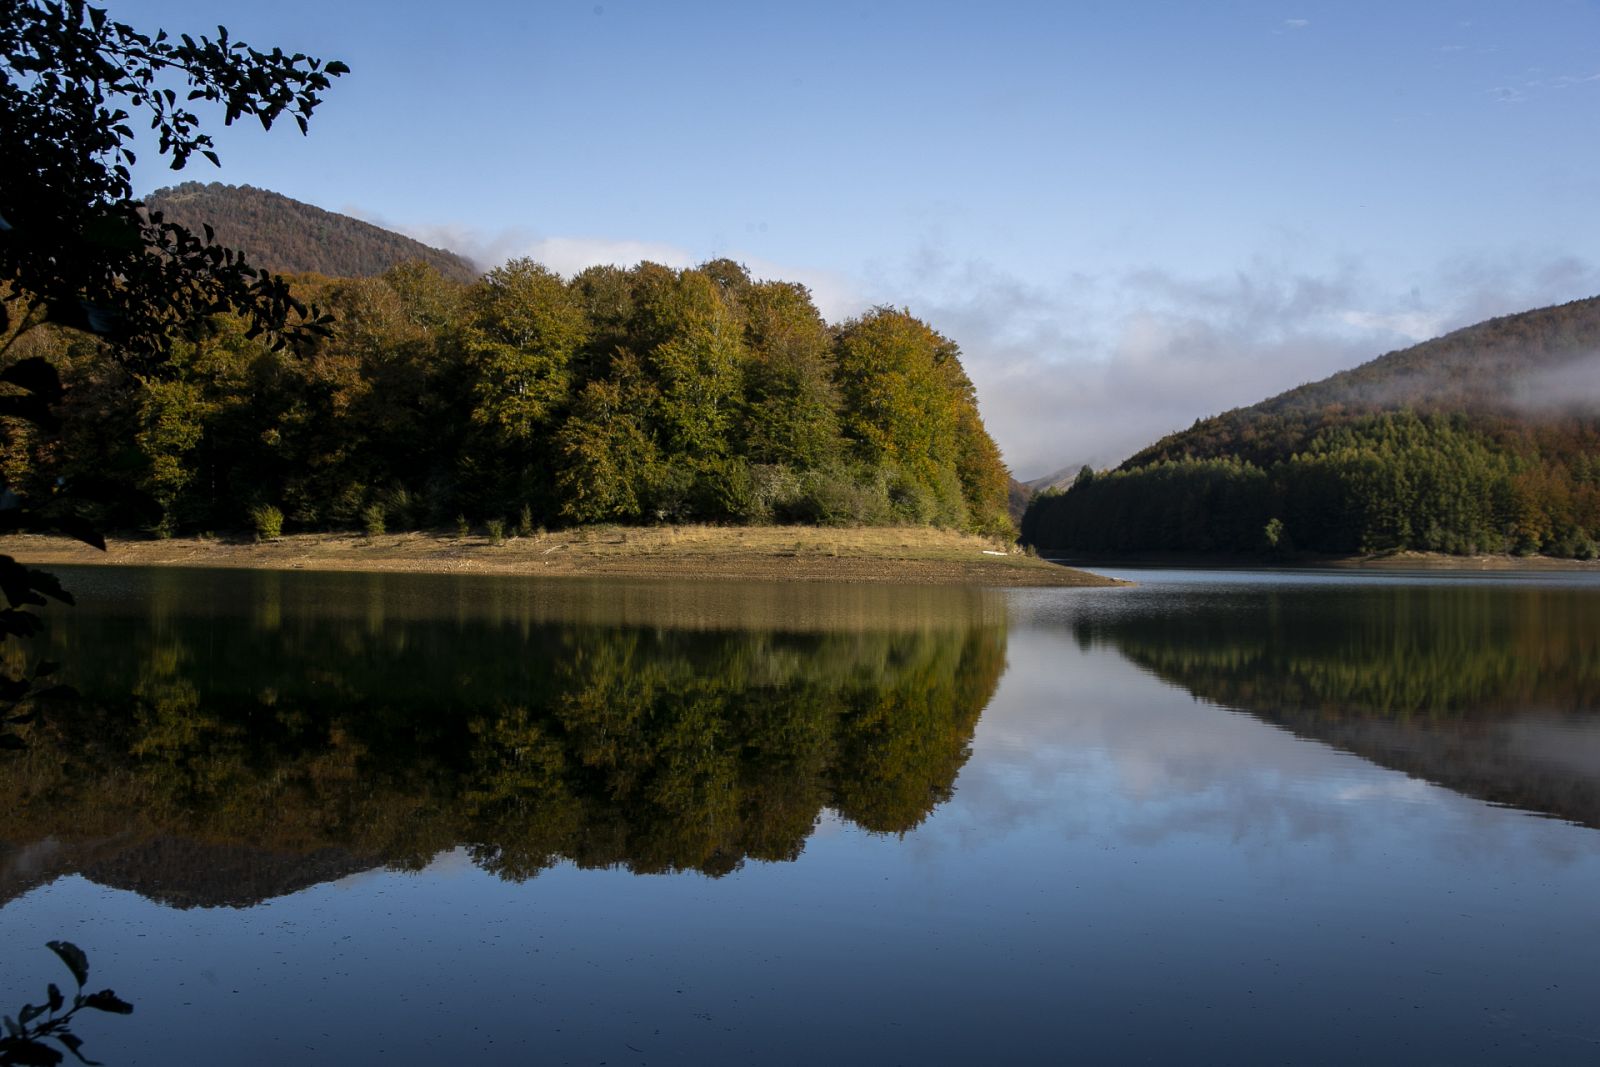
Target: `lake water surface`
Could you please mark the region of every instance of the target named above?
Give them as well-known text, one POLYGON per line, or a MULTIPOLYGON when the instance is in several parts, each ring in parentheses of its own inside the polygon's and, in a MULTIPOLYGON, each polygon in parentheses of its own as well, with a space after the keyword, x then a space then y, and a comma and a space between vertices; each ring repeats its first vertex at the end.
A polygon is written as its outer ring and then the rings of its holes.
POLYGON ((1591 577, 1137 571, 1135 588, 1022 590, 533 581, 431 576, 96 569, 65 572, 80 606, 52 610, 43 650, 83 694, 84 707, 52 716, 27 752, 0 760, 6 816, 0 835, 0 995, 8 1012, 67 976, 42 944, 63 937, 89 952, 93 988, 113 986, 137 1011, 84 1021, 85 1053, 108 1063, 719 1063, 1214 1062, 1597 1063, 1600 1047, 1600 582, 1591 577))

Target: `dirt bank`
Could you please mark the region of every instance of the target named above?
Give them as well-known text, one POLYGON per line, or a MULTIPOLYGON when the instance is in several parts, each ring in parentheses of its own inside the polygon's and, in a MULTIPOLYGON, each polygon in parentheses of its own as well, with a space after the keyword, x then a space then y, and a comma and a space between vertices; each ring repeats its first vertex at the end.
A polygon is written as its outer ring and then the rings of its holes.
POLYGON ((557 577, 614 576, 703 580, 760 580, 1002 586, 1100 586, 1122 584, 1100 576, 1021 555, 997 540, 926 528, 680 527, 609 527, 569 530, 526 537, 509 537, 497 545, 481 534, 404 533, 369 537, 350 534, 300 534, 261 543, 229 539, 111 540, 105 553, 73 541, 29 535, 0 538, 0 551, 32 564, 93 564, 327 570, 495 573, 557 577))

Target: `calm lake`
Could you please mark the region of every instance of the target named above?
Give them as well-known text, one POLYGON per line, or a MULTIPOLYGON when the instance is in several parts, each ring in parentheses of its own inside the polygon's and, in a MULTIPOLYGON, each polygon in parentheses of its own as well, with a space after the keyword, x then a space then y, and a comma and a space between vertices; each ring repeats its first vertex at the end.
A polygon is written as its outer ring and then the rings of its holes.
POLYGON ((947 1063, 996 1062, 1594 1063, 1600 1060, 1600 597, 1598 577, 1136 571, 1136 588, 1023 590, 531 581, 432 576, 61 568, 80 606, 51 609, 43 646, 86 705, 50 719, 27 752, 0 759, 6 817, 0 836, 0 1007, 10 1013, 68 975, 43 944, 63 937, 88 951, 92 988, 114 987, 137 1011, 84 1020, 85 1054, 108 1063, 947 1063))

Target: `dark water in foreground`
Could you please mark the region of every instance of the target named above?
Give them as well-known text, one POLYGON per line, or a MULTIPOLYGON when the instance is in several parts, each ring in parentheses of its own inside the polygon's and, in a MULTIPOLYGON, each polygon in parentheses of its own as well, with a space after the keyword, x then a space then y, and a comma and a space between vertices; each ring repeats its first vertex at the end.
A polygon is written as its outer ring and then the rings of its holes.
POLYGON ((1600 1043, 1600 583, 1592 579, 1136 573, 1137 589, 1031 591, 521 582, 444 577, 91 570, 68 574, 81 606, 53 613, 49 649, 89 706, 52 722, 26 754, 1 761, 0 1006, 11 1011, 64 974, 42 942, 65 937, 89 951, 94 979, 137 1003, 133 1017, 88 1020, 85 1052, 109 1063, 644 1063, 1283 1062, 1596 1063, 1600 1043))

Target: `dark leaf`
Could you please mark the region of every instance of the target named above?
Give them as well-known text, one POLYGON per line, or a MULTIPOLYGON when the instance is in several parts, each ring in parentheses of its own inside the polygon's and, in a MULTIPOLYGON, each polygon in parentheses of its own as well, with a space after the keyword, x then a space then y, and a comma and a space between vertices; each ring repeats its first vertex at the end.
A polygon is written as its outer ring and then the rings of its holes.
POLYGON ((62 941, 51 941, 46 944, 66 965, 75 978, 77 985, 81 988, 87 980, 89 969, 86 955, 73 943, 62 941))
MULTIPOLYGON (((71 605, 75 603, 74 597, 62 587, 58 578, 54 575, 47 572, 29 568, 26 572, 26 581, 31 589, 64 603, 71 605)), ((42 604, 42 600, 36 602, 42 604)))
POLYGON ((55 531, 87 544, 102 551, 106 551, 106 544, 103 536, 94 525, 87 520, 74 516, 62 516, 50 522, 49 527, 55 531))
POLYGON ((83 1043, 81 1039, 70 1033, 63 1032, 55 1035, 55 1039, 70 1051, 79 1062, 96 1067, 101 1067, 100 1061, 89 1060, 82 1055, 80 1051, 83 1043))
POLYGON ((39 618, 30 612, 4 609, 0 611, 0 635, 6 635, 24 637, 37 633, 41 625, 39 618))
POLYGON ((53 402, 61 397, 63 391, 56 368, 41 357, 32 357, 18 362, 0 371, 0 380, 48 398, 53 402))
POLYGON ((4 1056, 4 1063, 20 1065, 24 1067, 52 1067, 63 1062, 63 1056, 56 1050, 37 1041, 29 1039, 12 1039, 4 1042, 0 1054, 4 1056))
POLYGON ((84 1006, 100 1011, 117 1014, 132 1014, 133 1006, 117 997, 112 990, 106 989, 90 995, 84 999, 84 1006))

